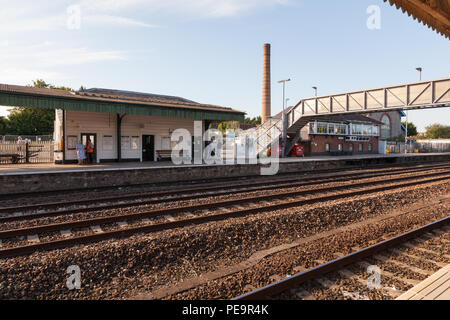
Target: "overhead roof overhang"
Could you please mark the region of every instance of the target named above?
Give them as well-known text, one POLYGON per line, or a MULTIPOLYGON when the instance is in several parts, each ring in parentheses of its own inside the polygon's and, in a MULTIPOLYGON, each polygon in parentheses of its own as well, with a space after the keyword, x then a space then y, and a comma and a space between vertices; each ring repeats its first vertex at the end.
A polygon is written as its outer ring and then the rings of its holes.
POLYGON ((240 111, 229 108, 212 105, 186 102, 176 103, 172 103, 153 101, 128 100, 120 97, 84 95, 84 94, 77 92, 53 89, 47 89, 13 85, 0 84, 0 105, 7 106, 29 107, 38 108, 71 110, 93 112, 97 112, 157 116, 175 118, 186 118, 202 120, 237 121, 243 121, 245 116, 245 112, 240 111))
POLYGON ((404 12, 406 11, 408 15, 421 22, 447 38, 450 38, 450 0, 382 0, 385 2, 389 1, 390 4, 395 6, 404 12))

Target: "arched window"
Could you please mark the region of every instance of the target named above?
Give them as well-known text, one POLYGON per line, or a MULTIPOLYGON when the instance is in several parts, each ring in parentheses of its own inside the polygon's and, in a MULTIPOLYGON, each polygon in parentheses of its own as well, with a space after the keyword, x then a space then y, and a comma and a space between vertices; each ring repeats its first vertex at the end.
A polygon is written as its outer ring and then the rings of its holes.
POLYGON ((386 139, 390 138, 390 134, 391 122, 388 116, 386 114, 382 116, 381 121, 383 124, 381 127, 381 139, 386 139))
POLYGON ((330 151, 330 145, 331 144, 327 143, 325 145, 325 151, 328 152, 330 151))
POLYGON ((353 143, 350 143, 349 146, 349 151, 352 152, 353 152, 353 143))

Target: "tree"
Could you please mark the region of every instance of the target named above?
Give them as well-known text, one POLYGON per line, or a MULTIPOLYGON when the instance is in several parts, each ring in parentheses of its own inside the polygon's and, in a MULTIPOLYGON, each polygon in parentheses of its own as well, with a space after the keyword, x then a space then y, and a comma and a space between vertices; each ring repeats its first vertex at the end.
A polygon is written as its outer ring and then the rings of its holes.
MULTIPOLYGON (((51 84, 46 83, 45 81, 41 79, 36 79, 38 80, 33 80, 33 87, 40 88, 44 88, 57 89, 61 90, 72 91, 72 89, 68 87, 61 86, 57 87, 51 84)), ((81 88, 84 88, 82 85, 81 88)))
MULTIPOLYGON (((6 131, 5 133, 17 135, 47 135, 53 132, 55 113, 53 109, 48 109, 24 107, 14 107, 11 111, 6 122, 6 131)), ((47 88, 71 91, 73 89, 61 86, 57 87, 47 83, 43 79, 38 79, 33 82, 33 86, 37 88, 47 88)), ((1 129, 1 123, 0 125, 0 131, 1 129)))
POLYGON ((7 125, 7 130, 9 134, 18 135, 47 135, 53 133, 54 112, 53 110, 36 108, 23 108, 17 107, 12 109, 9 115, 7 125))
POLYGON ((5 118, 1 116, 0 117, 0 135, 5 135, 6 133, 8 120, 5 118))
MULTIPOLYGON (((416 136, 418 134, 416 126, 411 122, 408 122, 407 125, 407 131, 408 137, 416 136)), ((406 121, 401 123, 404 125, 406 129, 406 121)))
POLYGON ((219 123, 217 129, 222 132, 226 132, 228 130, 235 130, 239 128, 239 122, 235 121, 227 121, 219 123))
POLYGON ((250 117, 246 118, 245 117, 244 124, 248 124, 259 125, 261 124, 261 116, 257 116, 259 117, 249 118, 250 117))
POLYGON ((441 139, 439 138, 445 139, 449 139, 450 137, 450 126, 447 126, 439 124, 432 124, 434 125, 427 126, 425 136, 429 139, 441 139))

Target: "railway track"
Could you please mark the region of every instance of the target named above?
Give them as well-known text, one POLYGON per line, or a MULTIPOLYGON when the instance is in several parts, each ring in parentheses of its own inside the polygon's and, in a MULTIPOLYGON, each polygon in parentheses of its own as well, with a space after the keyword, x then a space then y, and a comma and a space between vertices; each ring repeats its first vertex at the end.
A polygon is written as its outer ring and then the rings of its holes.
MULTIPOLYGON (((119 191, 123 193, 125 189, 142 189, 148 187, 158 187, 156 188, 167 187, 172 188, 174 184, 173 182, 162 182, 158 183, 148 183, 133 185, 120 185, 97 187, 86 187, 75 189, 57 190, 49 192, 50 191, 38 191, 19 193, 0 193, 0 200, 8 200, 26 198, 41 198, 50 195, 61 195, 65 198, 69 194, 73 194, 91 192, 106 192, 119 191)), ((387 164, 379 164, 362 166, 358 164, 344 168, 345 171, 357 171, 361 172, 368 170, 385 169, 387 164)), ((249 179, 254 179, 255 176, 240 176, 242 177, 224 178, 217 178, 213 180, 213 184, 240 181, 246 181, 249 179)), ((175 184, 179 185, 202 185, 211 183, 212 179, 201 179, 197 180, 192 180, 180 181, 175 184)), ((425 165, 418 162, 411 163, 393 163, 389 164, 389 168, 394 168, 398 167, 402 168, 415 167, 425 165)), ((324 174, 336 172, 336 169, 319 169, 312 172, 301 172, 304 176, 314 174, 324 174)), ((292 175, 292 173, 282 173, 276 176, 284 178, 292 175)), ((430 165, 438 165, 443 162, 433 162, 435 163, 430 165)), ((256 178, 266 180, 260 176, 256 178)))
POLYGON ((450 216, 439 220, 368 247, 338 258, 329 262, 318 261, 322 264, 306 271, 301 265, 294 269, 302 271, 292 276, 278 275, 279 281, 237 297, 233 300, 289 299, 303 299, 307 300, 324 299, 361 299, 366 300, 376 297, 381 297, 387 299, 395 299, 407 290, 432 274, 438 269, 446 266, 450 260, 450 253, 448 249, 450 242, 450 216), (387 281, 390 285, 386 286, 387 281))
POLYGON ((440 164, 403 169, 394 169, 380 170, 373 173, 361 173, 357 172, 336 174, 326 177, 311 178, 299 177, 280 180, 279 178, 261 182, 242 183, 238 184, 215 186, 204 187, 190 188, 159 192, 155 192, 109 197, 104 197, 93 199, 89 199, 89 205, 86 204, 86 200, 65 201, 30 205, 0 208, 0 222, 16 221, 47 217, 58 215, 71 214, 81 212, 90 212, 100 210, 111 209, 171 202, 205 198, 211 196, 237 194, 253 191, 273 190, 277 189, 308 186, 318 184, 344 182, 350 179, 366 179, 380 177, 387 175, 398 174, 405 174, 429 170, 445 169, 450 167, 448 163, 440 164))
POLYGON ((0 231, 0 239, 8 241, 0 244, 0 258, 29 254, 39 250, 48 250, 66 247, 79 244, 126 236, 144 232, 148 233, 227 219, 298 206, 369 194, 422 184, 440 182, 450 179, 450 170, 442 170, 442 171, 398 178, 392 178, 370 182, 368 187, 368 181, 340 186, 326 187, 310 190, 279 192, 274 194, 208 203, 153 210, 143 212, 56 223, 23 228, 0 231), (130 221, 135 221, 137 225, 131 225, 130 221))

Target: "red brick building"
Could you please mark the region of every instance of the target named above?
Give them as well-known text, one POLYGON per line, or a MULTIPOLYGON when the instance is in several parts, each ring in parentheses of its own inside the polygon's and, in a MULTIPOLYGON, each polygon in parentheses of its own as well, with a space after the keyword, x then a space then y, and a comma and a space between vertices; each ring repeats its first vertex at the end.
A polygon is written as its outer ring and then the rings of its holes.
POLYGON ((378 153, 378 146, 381 122, 371 118, 358 114, 352 114, 348 115, 333 115, 319 118, 308 123, 301 131, 301 138, 298 144, 303 146, 305 151, 305 156, 313 155, 350 154, 373 154, 378 153))

